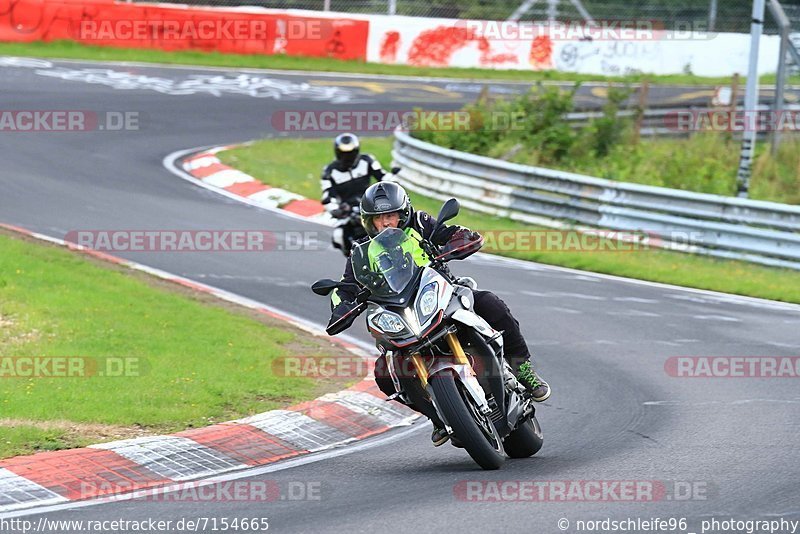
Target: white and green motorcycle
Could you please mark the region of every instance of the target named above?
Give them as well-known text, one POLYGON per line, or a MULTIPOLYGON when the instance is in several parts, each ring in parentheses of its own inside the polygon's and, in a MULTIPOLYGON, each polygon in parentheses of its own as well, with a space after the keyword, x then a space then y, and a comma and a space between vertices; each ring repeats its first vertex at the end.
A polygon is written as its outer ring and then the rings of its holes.
MULTIPOLYGON (((543 442, 541 429, 535 415, 534 403, 524 387, 518 382, 504 358, 502 335, 473 311, 473 282, 455 278, 446 266, 448 261, 462 259, 478 250, 481 244, 470 243, 443 251, 426 239, 420 242, 399 229, 388 228, 369 241, 356 246, 351 256, 354 275, 359 284, 357 296, 350 309, 327 329, 332 336, 351 326, 356 317, 367 310, 366 324, 382 354, 386 355, 387 369, 397 392, 392 397, 408 404, 431 403, 455 445, 464 448, 483 469, 498 469, 507 456, 514 458, 530 457, 539 451, 543 442), (432 260, 427 266, 419 266, 412 251, 420 246, 432 260)), ((459 203, 453 198, 442 206, 433 235, 458 213, 459 203)), ((344 283, 324 278, 314 283, 311 290, 320 295, 326 295, 344 283)))

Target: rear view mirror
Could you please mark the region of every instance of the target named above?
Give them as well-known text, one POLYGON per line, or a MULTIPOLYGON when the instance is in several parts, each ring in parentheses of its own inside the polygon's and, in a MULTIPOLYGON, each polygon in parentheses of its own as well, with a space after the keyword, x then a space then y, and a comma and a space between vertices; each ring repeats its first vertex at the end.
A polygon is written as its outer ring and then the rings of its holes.
POLYGON ((324 296, 328 295, 338 286, 338 282, 330 279, 320 279, 312 284, 311 288, 314 293, 318 295, 324 296))
POLYGON ((460 207, 459 202, 455 198, 451 198, 444 203, 437 217, 437 222, 442 223, 446 221, 454 218, 459 212, 460 207))

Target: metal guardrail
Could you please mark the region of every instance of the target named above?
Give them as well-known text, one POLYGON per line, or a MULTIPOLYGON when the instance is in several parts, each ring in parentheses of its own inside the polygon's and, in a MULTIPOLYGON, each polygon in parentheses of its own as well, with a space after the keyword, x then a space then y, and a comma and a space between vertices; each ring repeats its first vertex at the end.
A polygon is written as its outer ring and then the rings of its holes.
MULTIPOLYGON (((695 114, 695 119, 704 115, 708 118, 714 114, 725 113, 733 113, 732 109, 727 107, 687 106, 683 108, 653 108, 645 110, 642 114, 640 136, 645 137, 655 137, 659 136, 672 137, 687 137, 696 132, 695 128, 679 128, 681 114, 695 114)), ((590 111, 586 110, 568 113, 564 117, 573 129, 581 129, 589 126, 592 120, 603 117, 603 111, 590 111)), ((637 110, 623 109, 618 112, 618 116, 634 119, 637 114, 637 110)), ((794 104, 783 105, 782 110, 795 113, 800 112, 800 105, 794 104)), ((759 104, 755 111, 764 112, 774 111, 772 107, 764 104, 759 104)), ((757 136, 762 137, 771 132, 765 131, 759 131, 757 136)), ((742 135, 739 130, 730 132, 736 137, 742 135)), ((740 106, 736 108, 736 113, 743 113, 743 108, 740 106)))
MULTIPOLYGON (((668 126, 668 119, 678 116, 678 113, 690 111, 705 111, 707 108, 692 108, 674 109, 647 109, 642 114, 640 136, 645 137, 654 137, 658 136, 673 137, 688 136, 689 132, 668 126)), ((572 128, 576 130, 588 127, 592 120, 603 117, 603 111, 578 111, 566 114, 565 118, 572 128)), ((618 112, 617 116, 633 119, 638 115, 635 110, 626 109, 618 112)))
POLYGON ((456 196, 467 208, 553 228, 573 228, 583 231, 599 228, 638 234, 646 245, 800 270, 800 206, 699 193, 614 181, 571 173, 517 164, 440 147, 411 137, 408 133, 397 130, 392 154, 395 165, 402 167, 401 181, 411 190, 441 199, 456 196))

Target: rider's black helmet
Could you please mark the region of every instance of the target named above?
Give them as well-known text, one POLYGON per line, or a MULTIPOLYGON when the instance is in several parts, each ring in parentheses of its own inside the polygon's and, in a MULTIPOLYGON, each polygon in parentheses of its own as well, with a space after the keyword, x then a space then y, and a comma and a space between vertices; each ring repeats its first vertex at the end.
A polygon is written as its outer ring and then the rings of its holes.
POLYGON ((412 208, 406 191, 398 183, 385 181, 371 185, 363 194, 360 205, 361 220, 364 228, 370 237, 374 237, 378 233, 372 221, 373 216, 386 213, 399 212, 400 218, 398 227, 402 229, 408 226, 411 216, 412 208))
POLYGON ((349 170, 353 168, 359 157, 360 151, 360 145, 358 137, 354 134, 350 133, 344 133, 337 136, 334 141, 334 152, 339 165, 340 170, 349 170))

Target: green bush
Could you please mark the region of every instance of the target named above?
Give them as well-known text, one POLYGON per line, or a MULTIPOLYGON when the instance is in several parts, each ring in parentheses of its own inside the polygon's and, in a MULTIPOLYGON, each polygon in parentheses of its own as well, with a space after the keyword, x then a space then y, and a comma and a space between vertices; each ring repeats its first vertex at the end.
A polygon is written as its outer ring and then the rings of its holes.
POLYGON ((527 161, 531 158, 543 165, 561 162, 570 152, 579 136, 565 119, 566 115, 574 110, 574 96, 580 84, 577 84, 570 90, 563 90, 556 87, 547 87, 538 82, 529 92, 511 99, 497 99, 481 98, 476 102, 463 107, 470 117, 469 129, 465 131, 413 131, 415 137, 443 146, 492 157, 502 157, 515 149, 524 148, 527 161))

